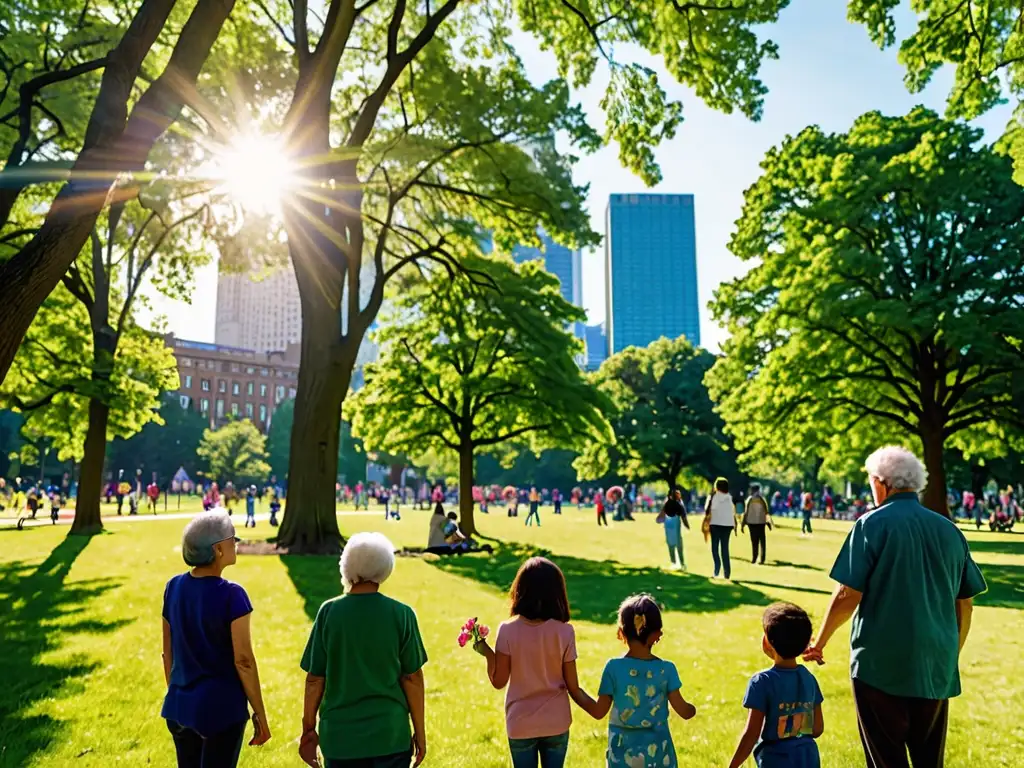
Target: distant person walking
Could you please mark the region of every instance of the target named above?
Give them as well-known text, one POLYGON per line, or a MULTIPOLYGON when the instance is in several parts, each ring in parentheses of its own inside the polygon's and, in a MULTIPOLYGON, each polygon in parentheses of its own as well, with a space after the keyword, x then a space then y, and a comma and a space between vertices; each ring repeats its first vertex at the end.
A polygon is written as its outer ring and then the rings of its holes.
POLYGON ((708 497, 705 508, 705 520, 709 525, 714 571, 716 579, 722 571, 726 579, 731 578, 731 565, 729 551, 730 538, 736 531, 737 525, 732 496, 729 492, 729 484, 727 479, 721 477, 715 480, 714 490, 708 497))
POLYGON ((802 493, 802 524, 801 535, 808 535, 813 533, 811 522, 814 506, 814 502, 812 494, 808 491, 802 493))
POLYGON ((967 541, 953 521, 920 505, 917 493, 926 486, 927 472, 918 458, 905 448, 890 446, 877 450, 865 461, 876 509, 856 520, 829 574, 837 584, 817 637, 804 655, 805 660, 823 662, 823 652, 833 633, 856 613, 850 636, 851 677, 861 739, 868 768, 904 768, 910 762, 917 768, 943 768, 949 699, 961 694, 958 659, 970 631, 974 597, 987 590, 984 578, 972 558, 967 541))
POLYGON ((766 556, 766 528, 771 528, 768 505, 762 495, 758 484, 752 484, 750 488, 750 495, 747 499, 742 519, 741 530, 749 527, 752 550, 752 563, 757 563, 760 553, 760 564, 764 565, 766 556))
POLYGON ((668 548, 671 566, 686 571, 685 555, 682 537, 682 527, 689 529, 685 508, 682 502, 680 490, 675 489, 666 501, 656 521, 664 525, 666 541, 668 548))
POLYGON ((597 523, 599 528, 603 524, 606 528, 608 525, 604 496, 602 491, 600 488, 595 495, 595 505, 597 516, 597 523))
POLYGON ((541 524, 539 513, 540 495, 535 487, 531 487, 528 498, 529 504, 529 512, 525 522, 526 527, 532 525, 532 520, 535 518, 538 528, 541 524))
POLYGON ((154 481, 147 486, 146 493, 148 501, 148 505, 151 512, 155 515, 157 514, 157 504, 160 494, 160 490, 158 484, 154 481))

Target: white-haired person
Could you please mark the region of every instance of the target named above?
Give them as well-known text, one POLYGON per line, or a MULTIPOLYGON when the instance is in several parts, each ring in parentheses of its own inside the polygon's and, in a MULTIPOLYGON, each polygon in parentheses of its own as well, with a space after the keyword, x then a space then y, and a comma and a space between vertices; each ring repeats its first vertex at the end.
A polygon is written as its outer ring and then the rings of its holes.
POLYGON ((394 545, 380 533, 363 533, 354 535, 346 544, 340 560, 341 579, 346 594, 323 602, 318 612, 300 664, 306 676, 300 757, 310 766, 318 766, 318 745, 329 768, 406 768, 420 765, 426 755, 424 665, 427 659, 415 612, 410 607, 379 592, 395 567, 394 545))
POLYGON ((824 648, 835 631, 855 614, 850 637, 851 677, 861 739, 868 768, 908 766, 908 755, 915 768, 942 768, 950 698, 961 694, 958 660, 971 626, 972 599, 986 590, 985 580, 972 558, 965 537, 951 520, 919 504, 918 492, 926 486, 927 472, 917 456, 902 447, 886 446, 872 453, 865 463, 876 508, 856 520, 829 574, 837 584, 817 637, 803 656, 822 664, 824 648))
POLYGON ((261 746, 271 738, 250 636, 251 603, 243 587, 222 578, 223 570, 237 561, 235 527, 223 512, 205 512, 194 517, 185 527, 182 540, 183 559, 190 569, 167 582, 163 600, 163 667, 168 688, 162 710, 176 747, 178 768, 233 768, 237 763, 251 704, 255 731, 250 746, 261 746))

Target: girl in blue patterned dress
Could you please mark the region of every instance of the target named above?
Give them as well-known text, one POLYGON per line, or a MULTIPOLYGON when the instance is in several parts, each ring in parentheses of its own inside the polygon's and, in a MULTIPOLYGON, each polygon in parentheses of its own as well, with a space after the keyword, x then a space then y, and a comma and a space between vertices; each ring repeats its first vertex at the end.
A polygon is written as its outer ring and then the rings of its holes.
POLYGON ((677 759, 668 724, 669 704, 685 721, 695 717, 696 708, 682 697, 680 680, 675 665, 653 655, 652 648, 662 637, 662 619, 659 607, 651 595, 641 594, 626 599, 620 606, 618 636, 629 648, 623 657, 608 660, 603 673, 598 699, 587 711, 598 721, 611 711, 606 765, 615 768, 676 768, 677 759))

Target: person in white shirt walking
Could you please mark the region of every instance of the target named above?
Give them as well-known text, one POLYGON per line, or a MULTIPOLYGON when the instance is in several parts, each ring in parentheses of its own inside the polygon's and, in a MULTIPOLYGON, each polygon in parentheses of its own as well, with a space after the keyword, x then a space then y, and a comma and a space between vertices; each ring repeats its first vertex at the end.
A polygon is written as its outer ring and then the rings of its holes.
POLYGON ((731 577, 731 566, 729 552, 730 537, 737 531, 737 521, 732 497, 729 492, 729 482, 721 477, 716 479, 714 492, 708 496, 705 508, 705 520, 709 525, 712 554, 714 565, 714 577, 718 577, 721 570, 727 580, 731 577))

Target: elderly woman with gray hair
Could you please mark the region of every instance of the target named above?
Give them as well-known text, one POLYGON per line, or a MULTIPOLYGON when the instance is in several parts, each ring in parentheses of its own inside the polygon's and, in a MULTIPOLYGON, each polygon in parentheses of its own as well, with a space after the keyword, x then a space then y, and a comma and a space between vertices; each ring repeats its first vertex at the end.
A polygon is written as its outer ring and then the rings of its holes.
POLYGON ((942 768, 950 698, 961 694, 958 660, 970 630, 973 598, 986 590, 985 580, 973 560, 965 537, 951 520, 920 505, 917 494, 926 486, 927 474, 919 458, 904 448, 889 446, 875 451, 865 462, 876 508, 856 521, 830 573, 837 584, 818 635, 803 657, 823 664, 823 650, 834 632, 854 615, 850 639, 851 675, 861 741, 869 768, 908 766, 908 756, 915 767, 942 768))
POLYGON ((179 768, 233 768, 237 763, 248 717, 248 704, 253 708, 254 735, 249 744, 256 747, 267 742, 271 736, 262 697, 257 667, 250 636, 250 618, 253 608, 243 587, 221 577, 225 568, 237 562, 235 530, 229 517, 220 512, 208 512, 195 516, 185 527, 182 542, 183 557, 190 570, 171 579, 165 589, 163 603, 163 667, 168 688, 162 711, 174 741, 179 768))
POLYGON ((317 747, 321 748, 328 768, 408 768, 412 759, 418 767, 426 755, 424 665, 428 661, 413 609, 380 593, 380 588, 395 568, 394 546, 380 533, 355 534, 346 544, 339 564, 345 595, 325 601, 319 609, 301 661, 306 677, 302 736, 298 753, 309 766, 319 766, 317 747))

